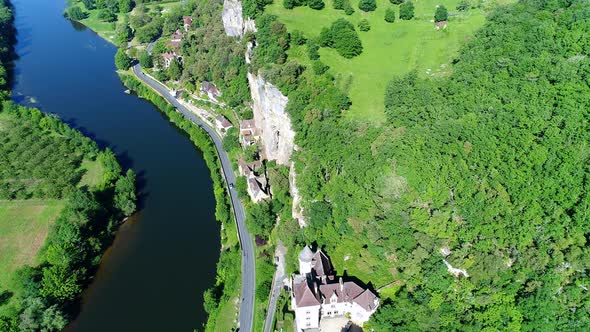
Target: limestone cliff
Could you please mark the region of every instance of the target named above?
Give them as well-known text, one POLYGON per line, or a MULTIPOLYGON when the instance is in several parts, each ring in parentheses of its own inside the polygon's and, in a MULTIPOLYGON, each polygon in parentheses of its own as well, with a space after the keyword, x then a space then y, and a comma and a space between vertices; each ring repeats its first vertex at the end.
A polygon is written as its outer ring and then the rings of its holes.
POLYGON ((244 23, 242 15, 242 4, 240 0, 224 0, 222 16, 222 19, 225 31, 228 36, 241 37, 244 31, 244 23))
POLYGON ((224 0, 222 16, 222 19, 225 31, 228 36, 239 37, 241 38, 246 32, 256 32, 255 21, 249 18, 243 19, 242 4, 241 0, 224 0))
POLYGON ((287 165, 290 163, 290 159, 294 146, 294 140, 295 134, 291 127, 291 122, 289 117, 285 110, 288 100, 275 86, 270 83, 265 81, 263 77, 249 73, 248 78, 252 99, 252 106, 255 122, 260 131, 261 143, 264 155, 268 160, 276 160, 278 164, 287 165))

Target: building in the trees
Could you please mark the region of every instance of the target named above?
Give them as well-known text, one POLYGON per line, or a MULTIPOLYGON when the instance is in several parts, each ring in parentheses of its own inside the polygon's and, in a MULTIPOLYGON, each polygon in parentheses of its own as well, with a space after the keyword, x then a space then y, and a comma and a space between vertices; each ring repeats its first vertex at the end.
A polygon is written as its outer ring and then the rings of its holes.
POLYGON ((191 28, 193 23, 193 19, 192 16, 183 16, 183 25, 185 32, 188 32, 190 28, 191 28))
POLYGON ((239 124, 240 126, 240 143, 244 146, 249 146, 256 143, 260 137, 259 131, 255 123, 254 118, 249 120, 241 120, 239 124))
POLYGON ((171 39, 172 42, 178 42, 180 43, 182 41, 183 35, 181 31, 177 29, 175 33, 172 34, 171 39))
POLYGON ((314 253, 307 245, 299 254, 299 274, 292 276, 291 287, 291 295, 292 307, 295 312, 295 318, 298 332, 320 331, 320 321, 325 318, 344 316, 354 323, 360 326, 369 319, 379 305, 379 299, 373 292, 352 281, 343 281, 342 276, 337 279, 329 258, 319 249, 314 253))
POLYGON ((270 189, 268 183, 268 179, 262 171, 261 173, 262 166, 262 162, 258 160, 248 163, 241 159, 238 162, 238 168, 240 175, 247 177, 247 190, 253 202, 258 202, 270 198, 270 189))
POLYGON ((222 115, 219 115, 215 117, 215 124, 218 130, 223 133, 223 132, 227 132, 230 128, 233 128, 233 126, 229 120, 222 115))
POLYGON ((165 69, 169 67, 171 62, 175 59, 178 59, 180 62, 182 59, 182 57, 175 52, 173 51, 168 51, 170 52, 165 52, 161 54, 161 56, 164 62, 163 64, 165 69))
POLYGON ((210 99, 216 102, 218 102, 216 98, 220 96, 221 94, 220 90, 212 83, 207 81, 203 81, 201 85, 200 90, 201 93, 206 94, 209 98, 210 99))

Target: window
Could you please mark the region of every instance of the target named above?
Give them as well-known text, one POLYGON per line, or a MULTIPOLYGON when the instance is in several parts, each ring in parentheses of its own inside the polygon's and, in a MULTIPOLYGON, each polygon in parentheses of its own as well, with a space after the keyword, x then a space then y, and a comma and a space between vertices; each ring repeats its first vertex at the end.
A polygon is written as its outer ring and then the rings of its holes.
POLYGON ((311 324, 312 323, 308 322, 306 324, 307 327, 311 326, 311 324))
POLYGON ((306 315, 307 313, 309 316, 310 312, 311 311, 306 311, 306 315))
POLYGON ((338 310, 335 310, 334 313, 336 316, 338 314, 338 310))
POLYGON ((330 311, 326 313, 328 314, 326 315, 331 315, 333 313, 330 311))
POLYGON ((310 317, 307 317, 306 320, 310 320, 310 317))

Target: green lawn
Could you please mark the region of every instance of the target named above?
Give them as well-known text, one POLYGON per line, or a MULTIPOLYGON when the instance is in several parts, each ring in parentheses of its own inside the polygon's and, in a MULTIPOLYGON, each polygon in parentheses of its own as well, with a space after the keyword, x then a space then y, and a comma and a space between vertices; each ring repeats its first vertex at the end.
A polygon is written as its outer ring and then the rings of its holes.
POLYGON ((237 305, 239 298, 236 297, 231 299, 227 303, 223 304, 219 311, 214 329, 215 332, 222 332, 231 331, 234 326, 236 325, 234 321, 237 319, 237 305))
POLYGON ((99 185, 102 179, 104 171, 104 167, 97 161, 91 161, 86 159, 82 161, 81 168, 85 170, 85 172, 78 186, 87 186, 91 188, 99 185))
MULTIPOLYGON (((329 26, 332 22, 341 17, 348 19, 356 26, 361 19, 366 18, 371 22, 371 31, 363 32, 357 30, 362 41, 364 49, 361 55, 352 59, 345 59, 332 49, 322 48, 320 52, 322 61, 331 67, 331 73, 337 78, 340 85, 349 88, 349 95, 353 104, 348 114, 354 118, 379 123, 385 119, 384 108, 384 91, 389 80, 396 75, 401 75, 415 69, 423 76, 438 76, 447 73, 450 62, 457 53, 460 46, 473 35, 475 30, 482 26, 485 20, 484 9, 472 9, 460 14, 455 8, 459 0, 426 0, 414 1, 416 17, 408 22, 397 19, 393 24, 384 21, 385 10, 393 6, 399 15, 398 5, 393 5, 387 0, 377 0, 377 11, 366 13, 358 9, 358 0, 351 1, 356 13, 348 17, 343 11, 333 9, 331 0, 325 0, 326 7, 319 11, 304 7, 299 7, 289 10, 284 8, 281 1, 276 1, 267 7, 266 12, 276 15, 287 25, 289 31, 300 30, 308 37, 317 37, 322 28, 329 26), (449 24, 446 30, 435 30, 432 22, 436 6, 443 3, 453 16, 449 18, 449 24)), ((291 48, 288 55, 304 63, 309 63, 304 46, 291 48)))
MULTIPOLYGON (((43 244, 48 233, 50 227, 58 216, 64 204, 61 200, 26 200, 24 201, 0 201, 0 292, 7 290, 16 291, 13 287, 12 282, 12 276, 14 271, 26 264, 31 265, 36 264, 36 255, 43 244)), ((0 306, 0 313, 8 309, 9 306, 0 306)))

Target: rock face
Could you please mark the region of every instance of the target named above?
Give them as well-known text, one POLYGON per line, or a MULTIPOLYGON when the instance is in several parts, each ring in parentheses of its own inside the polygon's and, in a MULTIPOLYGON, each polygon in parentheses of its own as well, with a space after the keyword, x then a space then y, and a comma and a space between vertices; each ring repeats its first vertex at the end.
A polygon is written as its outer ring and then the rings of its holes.
POLYGON ((301 205, 301 201, 302 199, 299 193, 296 183, 296 175, 294 161, 291 164, 289 175, 289 181, 290 193, 293 198, 292 213, 292 217, 299 222, 300 227, 304 227, 307 225, 304 216, 303 212, 303 208, 301 205))
POLYGON ((242 4, 240 0, 224 0, 222 16, 222 19, 225 31, 228 36, 239 37, 243 37, 244 27, 244 23, 242 15, 242 4))
POLYGON ((289 117, 285 110, 288 100, 274 85, 265 81, 261 76, 248 73, 248 79, 253 103, 252 106, 255 122, 260 131, 261 143, 264 155, 269 160, 276 160, 277 164, 289 165, 291 156, 294 146, 294 140, 295 134, 291 127, 291 122, 289 117))

